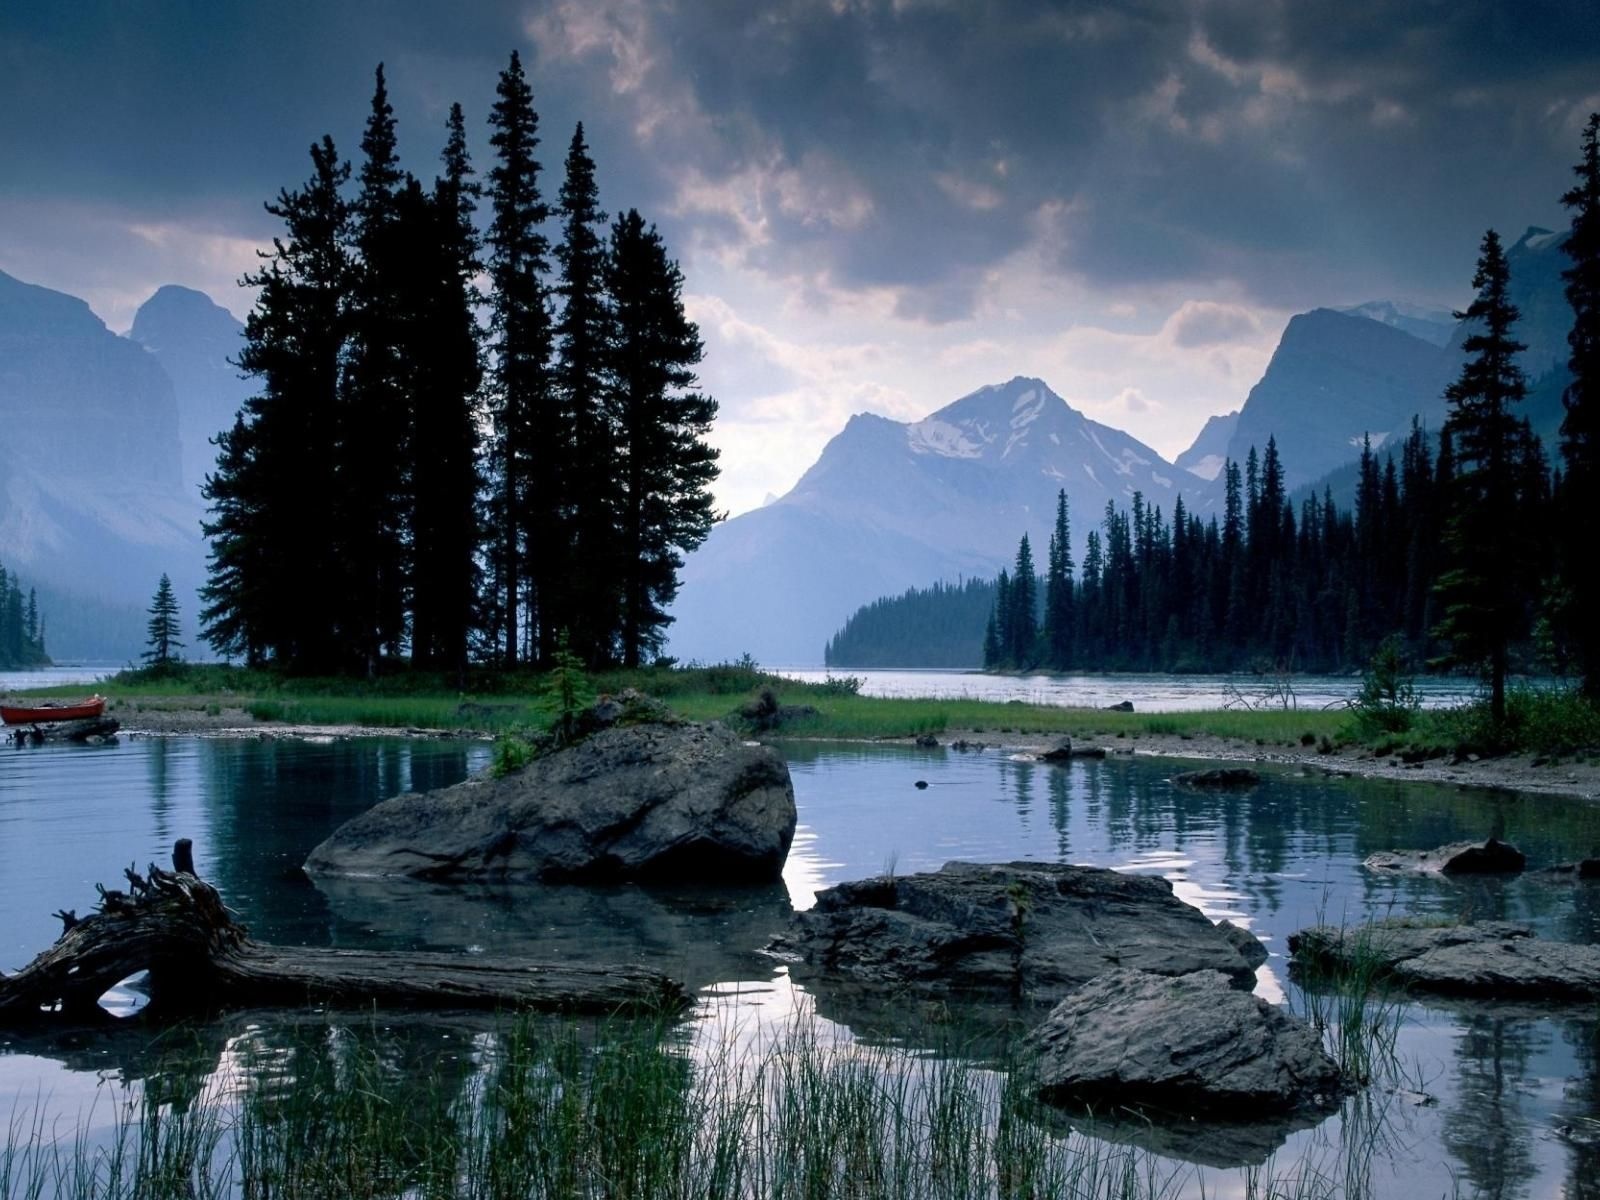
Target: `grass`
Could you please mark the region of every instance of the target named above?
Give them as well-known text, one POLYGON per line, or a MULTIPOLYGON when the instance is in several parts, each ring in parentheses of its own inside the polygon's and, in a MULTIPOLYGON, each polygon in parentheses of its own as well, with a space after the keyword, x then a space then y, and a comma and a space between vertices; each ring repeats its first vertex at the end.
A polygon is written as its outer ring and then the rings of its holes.
MULTIPOLYGON (((420 1200, 491 1200, 511 1196, 673 1200, 760 1197, 787 1200, 1055 1197, 1155 1200, 1214 1189, 1202 1171, 1094 1136, 1037 1105, 1018 1074, 944 1056, 918 1057, 890 1048, 835 1041, 808 1018, 753 1038, 744 1029, 716 1031, 691 1054, 685 1029, 646 1021, 595 1025, 537 1019, 474 1036, 470 1054, 420 1079, 390 1030, 311 1026, 282 1036, 254 1032, 236 1046, 236 1092, 223 1092, 219 1074, 181 1102, 164 1099, 158 1075, 128 1093, 110 1137, 97 1143, 80 1130, 61 1137, 39 1117, 14 1122, 0 1148, 0 1195, 105 1200, 163 1200, 167 1197, 414 1197, 420 1200)), ((1295 1198, 1335 1194, 1325 1174, 1302 1162, 1288 1172, 1256 1167, 1237 1173, 1245 1194, 1295 1198)))
MULTIPOLYGON (((828 738, 888 738, 965 731, 999 730, 1014 735, 1136 739, 1142 735, 1211 736, 1265 745, 1296 745, 1306 736, 1336 737, 1346 722, 1342 713, 1299 710, 1221 710, 1176 714, 1145 714, 971 699, 910 699, 860 696, 858 682, 847 677, 820 683, 805 683, 770 674, 748 662, 603 672, 588 677, 596 692, 615 693, 631 687, 663 700, 680 715, 696 721, 736 720, 739 708, 766 687, 785 705, 815 708, 815 714, 787 719, 778 732, 785 736, 828 738)), ((125 671, 99 685, 112 704, 146 711, 173 708, 203 711, 238 708, 263 721, 513 734, 548 728, 557 709, 546 673, 474 671, 461 691, 444 675, 404 672, 370 681, 291 677, 227 666, 186 664, 168 672, 125 671)), ((81 685, 36 690, 32 695, 79 695, 81 685)))

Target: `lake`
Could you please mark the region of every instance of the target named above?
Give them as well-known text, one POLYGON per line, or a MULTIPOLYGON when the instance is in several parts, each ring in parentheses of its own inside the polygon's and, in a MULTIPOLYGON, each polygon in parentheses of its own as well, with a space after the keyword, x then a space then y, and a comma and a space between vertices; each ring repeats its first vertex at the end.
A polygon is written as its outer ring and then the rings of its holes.
MULTIPOLYGON (((1139 712, 1171 712, 1250 707, 1320 709, 1342 708, 1355 698, 1361 686, 1360 677, 1325 675, 1260 676, 1245 674, 1178 675, 1158 673, 1090 674, 989 674, 975 670, 773 668, 785 676, 812 683, 847 676, 860 679, 863 695, 898 698, 967 699, 1000 702, 1016 701, 1053 706, 1099 708, 1130 701, 1139 712)), ((1472 699, 1479 690, 1471 678, 1424 676, 1414 682, 1423 707, 1446 707, 1472 699)), ((1554 680, 1533 680, 1538 685, 1554 685, 1554 680)))
MULTIPOLYGON (((1358 865, 1371 851, 1498 834, 1520 845, 1536 869, 1600 848, 1600 807, 1553 798, 1277 772, 1248 794, 1192 794, 1172 788, 1173 762, 1121 756, 1056 768, 1003 755, 862 745, 786 744, 801 822, 782 885, 752 890, 437 886, 353 881, 314 886, 296 871, 307 850, 340 823, 386 795, 455 782, 487 760, 485 745, 384 739, 315 741, 135 739, 101 748, 49 746, 0 754, 0 969, 11 970, 51 943, 60 930, 53 909, 91 907, 96 881, 117 882, 128 863, 166 862, 175 838, 192 837, 198 865, 258 938, 281 942, 640 961, 684 977, 702 996, 690 1026, 698 1046, 731 1019, 760 1026, 812 1012, 833 1038, 890 1046, 893 1054, 922 1056, 941 1041, 916 1010, 887 1015, 846 994, 803 988, 760 950, 793 908, 807 907, 820 887, 880 873, 930 870, 949 860, 1078 862, 1166 876, 1184 900, 1254 930, 1273 955, 1259 973, 1258 993, 1304 1012, 1309 1001, 1285 969, 1285 938, 1303 925, 1401 913, 1524 920, 1551 937, 1600 943, 1600 883, 1371 876, 1358 865)), ((1592 1196, 1600 1178, 1600 1011, 1407 1004, 1390 1074, 1324 1124, 1291 1134, 1273 1158, 1274 1170, 1317 1171, 1341 1182, 1334 1195, 1592 1196)), ((307 1018, 254 1014, 190 1029, 180 1068, 144 1034, 64 1038, 0 1034, 0 1117, 105 1138, 131 1089, 249 1088, 239 1070, 241 1046, 279 1048, 307 1018)), ((418 1073, 448 1060, 472 1072, 474 1029, 433 1017, 408 1028, 394 1069, 418 1073)), ((1249 1171, 1172 1160, 1181 1195, 1247 1195, 1249 1171)), ((361 1037, 363 1018, 334 1024, 361 1037)), ((134 993, 109 998, 132 1007, 134 993)))

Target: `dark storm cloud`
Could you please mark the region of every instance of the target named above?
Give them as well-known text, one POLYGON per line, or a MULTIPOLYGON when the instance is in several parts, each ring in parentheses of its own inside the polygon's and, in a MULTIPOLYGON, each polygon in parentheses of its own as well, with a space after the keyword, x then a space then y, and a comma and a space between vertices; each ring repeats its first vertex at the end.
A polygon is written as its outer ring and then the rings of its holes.
POLYGON ((900 315, 937 323, 970 313, 985 276, 1021 250, 1107 290, 1222 279, 1258 300, 1291 307, 1387 292, 1460 294, 1483 226, 1555 221, 1585 106, 1600 103, 1600 27, 1588 1, 1226 0, 1108 4, 873 0, 682 1, 552 0, 446 5, 420 0, 229 3, 23 0, 0 8, 0 199, 41 204, 67 200, 201 221, 254 235, 271 230, 259 202, 305 175, 305 146, 327 129, 354 152, 377 60, 387 63, 409 166, 430 173, 446 105, 460 98, 480 133, 497 71, 513 45, 527 54, 546 134, 544 162, 557 168, 573 121, 586 121, 608 208, 637 205, 663 224, 674 247, 709 243, 825 302, 832 289, 894 288, 900 315))

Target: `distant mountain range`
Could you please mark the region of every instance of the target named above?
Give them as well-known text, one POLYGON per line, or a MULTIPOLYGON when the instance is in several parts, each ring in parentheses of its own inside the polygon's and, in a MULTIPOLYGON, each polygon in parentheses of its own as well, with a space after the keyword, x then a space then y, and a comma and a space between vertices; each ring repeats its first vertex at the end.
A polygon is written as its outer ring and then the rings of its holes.
POLYGON ((1180 494, 1189 505, 1206 505, 1209 487, 1137 440, 1076 411, 1038 379, 1018 377, 959 399, 920 422, 904 423, 873 415, 855 415, 788 495, 716 527, 706 545, 687 560, 669 650, 680 659, 715 659, 747 652, 772 665, 819 663, 823 645, 853 609, 877 597, 939 580, 995 574, 1027 531, 1043 563, 1058 489, 1066 489, 1078 541, 1100 519, 1107 500, 1123 505, 1136 489, 1169 513, 1180 494))
MULTIPOLYGON (((1376 300, 1345 310, 1319 309, 1292 317, 1265 372, 1238 412, 1210 419, 1192 445, 1170 465, 1154 450, 1073 410, 1040 380, 1019 378, 972 393, 915 424, 858 414, 788 495, 720 525, 686 563, 668 651, 681 659, 718 660, 747 652, 769 665, 819 664, 824 644, 858 607, 913 587, 994 574, 1011 561, 1019 535, 1028 531, 1041 568, 1057 488, 1067 488, 1077 553, 1108 499, 1124 507, 1136 489, 1168 516, 1177 497, 1202 514, 1220 507, 1221 467, 1276 438, 1290 488, 1343 478, 1367 435, 1376 447, 1407 432, 1414 415, 1436 431, 1444 420, 1443 388, 1458 372, 1465 329, 1446 311, 1376 300)), ((1561 282, 1563 235, 1531 227, 1509 251, 1513 298, 1522 311, 1523 366, 1533 385, 1524 410, 1554 454, 1570 319, 1561 282)))
POLYGON ((139 310, 131 337, 117 336, 79 299, 0 274, 0 561, 40 587, 51 629, 49 648, 56 657, 128 658, 143 647, 143 611, 163 571, 173 578, 187 624, 195 617, 194 591, 204 579, 205 549, 200 533, 199 483, 211 460, 206 439, 230 423, 244 389, 226 362, 238 349, 240 323, 199 293, 164 287, 139 310))

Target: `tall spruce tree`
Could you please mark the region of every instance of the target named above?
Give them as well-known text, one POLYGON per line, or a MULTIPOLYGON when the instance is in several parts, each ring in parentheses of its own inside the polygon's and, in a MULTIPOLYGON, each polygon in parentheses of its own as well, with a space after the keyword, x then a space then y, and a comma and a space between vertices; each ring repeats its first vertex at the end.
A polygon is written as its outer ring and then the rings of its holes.
POLYGON ((428 196, 412 180, 402 198, 401 228, 415 230, 411 279, 406 310, 417 331, 411 345, 412 435, 410 461, 411 639, 413 661, 419 666, 465 673, 475 619, 479 534, 477 505, 482 483, 477 460, 482 359, 476 310, 479 243, 473 220, 478 191, 467 150, 464 120, 459 103, 450 109, 441 172, 428 196))
POLYGON ((354 668, 374 675, 381 653, 397 651, 405 633, 408 516, 411 481, 407 450, 412 423, 413 355, 425 349, 433 330, 416 319, 417 259, 429 246, 422 215, 412 203, 408 221, 402 208, 408 181, 398 162, 395 118, 388 98, 383 65, 378 64, 370 114, 364 131, 358 193, 352 207, 352 282, 346 367, 336 418, 336 490, 332 495, 330 531, 342 577, 324 592, 324 604, 336 611, 340 643, 354 668))
POLYGON ((1566 294, 1575 318, 1568 336, 1572 379, 1564 395, 1565 415, 1561 428, 1561 447, 1565 468, 1561 489, 1563 609, 1560 615, 1566 638, 1575 651, 1583 681, 1584 693, 1600 701, 1600 564, 1595 556, 1591 521, 1600 504, 1600 113, 1590 115, 1582 136, 1581 159, 1574 169, 1578 181, 1561 199, 1572 214, 1571 230, 1564 247, 1572 265, 1564 272, 1566 294))
POLYGON ((185 644, 179 639, 181 631, 178 605, 168 574, 162 573, 148 613, 149 619, 147 626, 147 648, 141 657, 153 668, 168 668, 179 660, 178 652, 185 644))
POLYGON ((605 214, 600 208, 594 167, 580 122, 569 145, 558 206, 563 232, 555 251, 559 266, 555 385, 562 425, 571 438, 563 458, 561 523, 567 562, 561 573, 560 624, 569 631, 571 650, 592 665, 613 661, 617 655, 620 607, 618 538, 620 481, 612 452, 613 434, 605 402, 605 369, 612 317, 606 291, 605 214))
POLYGON ((716 477, 718 452, 704 440, 718 409, 715 400, 697 391, 695 368, 704 354, 698 331, 683 311, 681 271, 668 256, 658 232, 631 209, 613 223, 605 278, 614 313, 607 355, 607 410, 614 435, 621 480, 618 539, 621 586, 620 654, 625 666, 636 666, 660 646, 670 619, 665 610, 676 594, 681 554, 701 544, 717 518, 709 488, 716 477))
POLYGON ((1048 664, 1053 670, 1068 670, 1072 664, 1072 652, 1076 621, 1074 601, 1074 566, 1071 551, 1069 507, 1065 489, 1058 489, 1056 515, 1048 550, 1045 605, 1046 653, 1048 664))
POLYGON ((247 283, 260 291, 247 321, 238 366, 259 385, 230 430, 218 436, 218 465, 202 487, 211 514, 201 527, 211 544, 210 578, 201 592, 203 636, 218 652, 257 664, 271 659, 298 670, 332 671, 347 661, 324 604, 307 602, 308 583, 342 578, 334 539, 325 535, 330 499, 338 491, 337 425, 351 270, 348 248, 349 206, 340 193, 350 174, 329 137, 312 146, 313 174, 301 189, 283 191, 266 209, 286 226, 247 283))
POLYGON ((501 72, 489 122, 496 161, 487 178, 492 217, 487 237, 494 367, 490 395, 491 430, 489 503, 493 604, 504 662, 516 666, 525 652, 537 656, 537 645, 525 648, 521 637, 524 621, 538 636, 544 556, 551 548, 555 504, 554 468, 561 440, 553 426, 550 377, 551 325, 547 303, 548 239, 541 229, 550 212, 540 193, 538 117, 519 55, 513 50, 508 67, 501 72))
POLYGON ((1035 662, 1038 628, 1036 611, 1037 601, 1037 588, 1035 568, 1028 536, 1024 534, 1019 542, 1011 584, 1009 600, 1011 612, 1007 626, 1009 637, 1005 650, 1006 657, 1011 664, 1019 668, 1030 666, 1035 662))
POLYGON ((1521 466, 1526 452, 1522 424, 1515 411, 1527 388, 1515 356, 1525 347, 1512 336, 1519 313, 1508 294, 1509 271, 1498 234, 1490 229, 1484 236, 1473 282, 1478 296, 1460 318, 1474 323, 1462 346, 1467 358, 1458 377, 1446 390, 1449 411, 1445 428, 1451 435, 1455 458, 1455 475, 1448 501, 1444 540, 1446 566, 1437 586, 1444 613, 1438 630, 1450 663, 1482 669, 1490 687, 1491 714, 1496 723, 1504 721, 1510 645, 1525 629, 1531 587, 1527 521, 1530 515, 1524 500, 1521 466))

